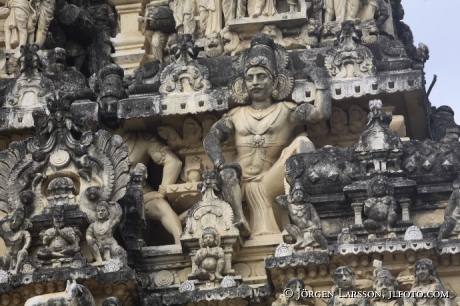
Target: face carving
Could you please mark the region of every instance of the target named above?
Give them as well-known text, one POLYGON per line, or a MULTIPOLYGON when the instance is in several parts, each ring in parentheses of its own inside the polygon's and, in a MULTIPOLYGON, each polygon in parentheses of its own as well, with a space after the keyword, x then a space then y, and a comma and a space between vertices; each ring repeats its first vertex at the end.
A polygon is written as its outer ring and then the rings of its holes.
POLYGON ((248 91, 250 97, 252 101, 263 101, 270 97, 273 90, 274 84, 273 78, 271 74, 266 68, 260 67, 255 66, 248 69, 245 74, 245 84, 248 91))
POLYGON ((211 34, 206 36, 206 40, 205 44, 204 49, 206 56, 210 58, 217 57, 223 54, 224 50, 224 46, 223 41, 220 35, 221 34, 211 34))

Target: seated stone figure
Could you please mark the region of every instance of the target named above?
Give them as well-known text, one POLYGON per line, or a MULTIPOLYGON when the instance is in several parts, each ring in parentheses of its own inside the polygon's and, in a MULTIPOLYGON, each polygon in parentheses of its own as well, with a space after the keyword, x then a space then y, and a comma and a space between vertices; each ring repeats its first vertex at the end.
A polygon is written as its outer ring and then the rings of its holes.
POLYGON ((17 274, 22 264, 27 259, 28 253, 28 249, 31 243, 31 235, 26 229, 30 224, 29 220, 25 219, 23 209, 19 208, 14 210, 11 214, 7 215, 0 219, 0 237, 2 237, 6 246, 6 252, 4 256, 0 258, 0 268, 9 271, 13 274, 17 274))
POLYGON ((47 230, 40 234, 43 244, 46 247, 37 251, 37 259, 48 260, 62 258, 72 258, 80 249, 79 245, 80 237, 74 229, 70 227, 66 227, 65 206, 62 202, 58 202, 54 208, 53 213, 53 223, 54 227, 47 230))
POLYGON ((126 257, 126 251, 120 246, 113 236, 113 232, 121 221, 122 211, 121 206, 116 202, 100 201, 97 206, 97 221, 93 222, 88 228, 86 232, 86 239, 91 252, 96 261, 92 265, 97 266, 101 265, 113 258, 118 260, 121 266, 125 265, 126 257))
POLYGON ((391 229, 397 220, 396 207, 396 201, 393 195, 393 188, 388 183, 385 177, 381 176, 377 176, 369 182, 368 193, 369 198, 364 203, 364 212, 369 218, 363 222, 364 228, 369 231, 378 232, 391 232, 391 229))
POLYGON ((210 227, 203 229, 202 236, 200 242, 201 247, 197 252, 194 259, 197 269, 193 272, 193 276, 203 281, 207 280, 211 281, 223 279, 222 273, 225 267, 224 251, 220 246, 220 238, 219 234, 216 229, 210 227))
POLYGON ((458 238, 460 234, 460 222, 459 224, 460 218, 460 177, 453 183, 454 190, 451 195, 449 199, 448 204, 444 212, 444 221, 439 231, 438 240, 449 238, 449 237, 458 238))
POLYGON ((304 191, 300 183, 297 181, 289 196, 281 196, 277 197, 277 200, 280 205, 288 211, 292 224, 289 224, 286 228, 287 232, 296 239, 295 247, 308 247, 319 246, 323 249, 327 249, 327 241, 322 230, 321 222, 317 213, 313 205, 309 203, 309 196, 304 191))

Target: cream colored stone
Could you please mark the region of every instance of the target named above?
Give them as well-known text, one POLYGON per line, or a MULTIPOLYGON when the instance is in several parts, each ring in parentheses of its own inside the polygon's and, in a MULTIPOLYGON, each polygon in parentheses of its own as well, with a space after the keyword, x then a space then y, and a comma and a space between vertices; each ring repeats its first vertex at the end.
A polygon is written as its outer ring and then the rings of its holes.
POLYGON ((115 53, 111 54, 111 56, 115 63, 124 69, 128 73, 132 72, 136 68, 137 68, 145 52, 143 49, 145 39, 140 30, 137 18, 141 15, 143 8, 142 2, 135 0, 114 0, 109 2, 114 5, 119 17, 120 32, 118 33, 116 37, 110 39, 115 49, 115 53))

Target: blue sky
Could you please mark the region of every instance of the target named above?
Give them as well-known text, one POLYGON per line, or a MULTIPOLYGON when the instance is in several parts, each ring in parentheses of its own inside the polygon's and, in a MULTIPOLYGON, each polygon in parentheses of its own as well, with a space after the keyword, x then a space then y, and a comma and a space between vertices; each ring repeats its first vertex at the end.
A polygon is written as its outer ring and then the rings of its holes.
POLYGON ((430 52, 430 57, 425 66, 425 70, 427 82, 427 89, 432 80, 434 74, 438 75, 438 80, 430 95, 430 100, 434 106, 449 105, 455 112, 456 123, 460 124, 460 95, 456 96, 460 91, 460 35, 456 22, 460 22, 460 0, 401 0, 405 11, 405 16, 403 21, 410 26, 414 35, 414 43, 416 47, 420 41, 428 45, 430 52))

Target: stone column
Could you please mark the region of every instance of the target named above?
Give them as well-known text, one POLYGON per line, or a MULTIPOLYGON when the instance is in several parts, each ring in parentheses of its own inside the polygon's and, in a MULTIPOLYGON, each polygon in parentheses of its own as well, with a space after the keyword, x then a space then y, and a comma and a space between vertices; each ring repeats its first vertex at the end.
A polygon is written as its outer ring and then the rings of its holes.
POLYGON ((141 60, 145 52, 143 49, 144 43, 144 37, 140 30, 140 26, 137 17, 142 15, 144 5, 142 0, 109 0, 110 4, 115 6, 116 9, 119 16, 120 31, 115 38, 111 38, 111 42, 115 49, 115 53, 111 55, 115 63, 124 69, 126 73, 131 73, 134 69, 138 67, 141 60))
POLYGON ((399 203, 402 209, 402 221, 405 222, 410 222, 410 218, 409 207, 411 203, 411 200, 408 198, 403 198, 399 200, 399 203))
POLYGON ((356 203, 352 203, 351 205, 354 210, 355 216, 355 225, 362 225, 363 223, 362 217, 362 213, 363 203, 361 202, 354 202, 356 203))

